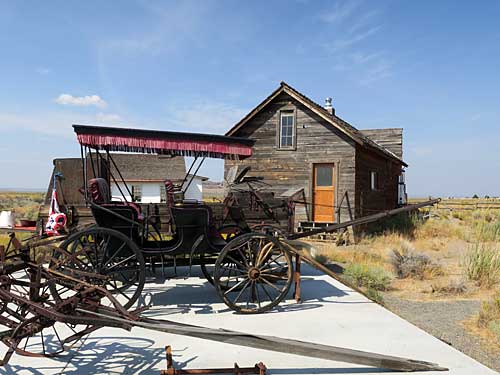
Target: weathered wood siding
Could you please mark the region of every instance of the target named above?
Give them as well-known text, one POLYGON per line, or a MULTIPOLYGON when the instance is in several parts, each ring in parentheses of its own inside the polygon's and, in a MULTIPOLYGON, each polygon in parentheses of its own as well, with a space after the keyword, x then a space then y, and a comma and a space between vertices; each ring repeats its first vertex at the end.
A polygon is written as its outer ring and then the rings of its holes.
POLYGON ((386 129, 373 129, 361 130, 362 133, 367 136, 371 139, 395 154, 397 156, 402 159, 403 155, 403 128, 388 128, 386 129))
MULTIPOLYGON (((271 189, 278 192, 287 190, 293 187, 303 187, 306 194, 307 201, 311 203, 312 175, 312 163, 335 163, 335 182, 336 194, 335 205, 339 204, 343 195, 347 192, 354 213, 355 171, 355 145, 353 141, 307 108, 284 93, 276 98, 234 135, 251 138, 256 141, 252 158, 240 162, 234 161, 225 161, 225 175, 233 165, 252 167, 250 175, 264 177, 264 181, 271 185, 271 189), (293 108, 296 112, 296 150, 282 150, 277 147, 277 133, 280 110, 287 110, 293 108)), ((311 218, 311 210, 309 205, 306 211, 297 206, 297 219, 306 220, 311 218)), ((344 221, 349 219, 348 210, 343 208, 340 220, 344 221)))
POLYGON ((401 164, 382 157, 375 153, 358 146, 356 154, 356 198, 357 216, 363 216, 394 208, 397 206, 398 188, 398 178, 402 170, 401 164), (377 172, 378 176, 378 189, 374 191, 371 188, 371 171, 377 172))

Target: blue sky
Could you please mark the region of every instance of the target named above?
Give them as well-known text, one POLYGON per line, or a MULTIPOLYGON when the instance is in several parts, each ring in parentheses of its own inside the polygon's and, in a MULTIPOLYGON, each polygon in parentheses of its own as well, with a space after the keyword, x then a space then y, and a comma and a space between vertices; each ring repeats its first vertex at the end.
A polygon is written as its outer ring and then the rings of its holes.
MULTIPOLYGON (((35 188, 46 187, 53 157, 78 156, 79 150, 70 126, 72 122, 143 127, 171 130, 223 133, 264 98, 283 80, 321 104, 326 96, 333 96, 337 114, 358 128, 404 127, 404 157, 410 166, 407 173, 408 191, 413 196, 500 195, 500 71, 500 2, 417 1, 206 1, 39 2, 0 2, 0 187, 35 188)), ((210 162, 202 173, 218 180, 222 174, 221 164, 210 162)))

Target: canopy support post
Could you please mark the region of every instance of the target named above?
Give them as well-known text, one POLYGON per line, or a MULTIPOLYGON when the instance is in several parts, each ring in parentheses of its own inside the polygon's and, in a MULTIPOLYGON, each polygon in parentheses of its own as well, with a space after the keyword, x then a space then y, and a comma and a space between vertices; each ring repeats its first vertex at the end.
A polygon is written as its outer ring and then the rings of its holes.
MULTIPOLYGON (((195 171, 192 175, 190 180, 185 189, 183 189, 183 193, 185 193, 191 184, 194 178, 197 174, 201 166, 206 158, 207 157, 203 157, 195 171)), ((185 176, 188 177, 188 174, 185 176)), ((183 183, 184 185, 184 182, 183 183)))
MULTIPOLYGON (((132 200, 133 200, 133 195, 128 186, 121 173, 114 160, 111 156, 108 149, 106 149, 108 160, 112 160, 111 161, 116 170, 128 193, 132 200)), ((126 203, 127 201, 125 197, 125 196, 116 180, 111 171, 111 167, 109 167, 109 173, 113 180, 117 185, 117 186, 125 201, 126 203)))

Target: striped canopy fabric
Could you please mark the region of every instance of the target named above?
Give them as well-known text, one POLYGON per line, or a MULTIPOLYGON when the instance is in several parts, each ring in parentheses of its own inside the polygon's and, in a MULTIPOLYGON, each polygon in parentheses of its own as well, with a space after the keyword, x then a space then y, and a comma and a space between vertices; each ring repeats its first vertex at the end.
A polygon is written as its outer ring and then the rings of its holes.
POLYGON ((255 141, 245 138, 206 134, 137 129, 82 125, 73 125, 79 143, 83 146, 98 150, 147 153, 153 153, 163 155, 204 157, 242 160, 252 155, 252 146, 255 141))

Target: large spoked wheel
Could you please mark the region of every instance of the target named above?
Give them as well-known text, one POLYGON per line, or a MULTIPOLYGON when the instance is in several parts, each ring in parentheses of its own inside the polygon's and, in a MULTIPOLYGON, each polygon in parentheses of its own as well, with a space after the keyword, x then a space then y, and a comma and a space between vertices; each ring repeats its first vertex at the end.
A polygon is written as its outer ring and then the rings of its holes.
POLYGON ((248 314, 265 312, 270 310, 281 302, 286 296, 292 282, 293 270, 291 255, 280 243, 276 238, 262 233, 249 233, 236 238, 226 245, 217 259, 214 271, 214 281, 218 293, 227 306, 239 313, 248 314))
MULTIPOLYGON (((115 295, 115 296, 125 308, 129 308, 137 301, 141 294, 145 283, 145 263, 142 253, 136 244, 124 234, 108 228, 94 227, 72 234, 55 250, 49 267, 54 270, 60 272, 77 280, 82 280, 90 284, 103 287, 115 295)), ((65 288, 59 285, 57 290, 51 292, 64 298, 64 293, 75 285, 69 285, 65 288)), ((66 285, 73 282, 65 280, 66 285)))

